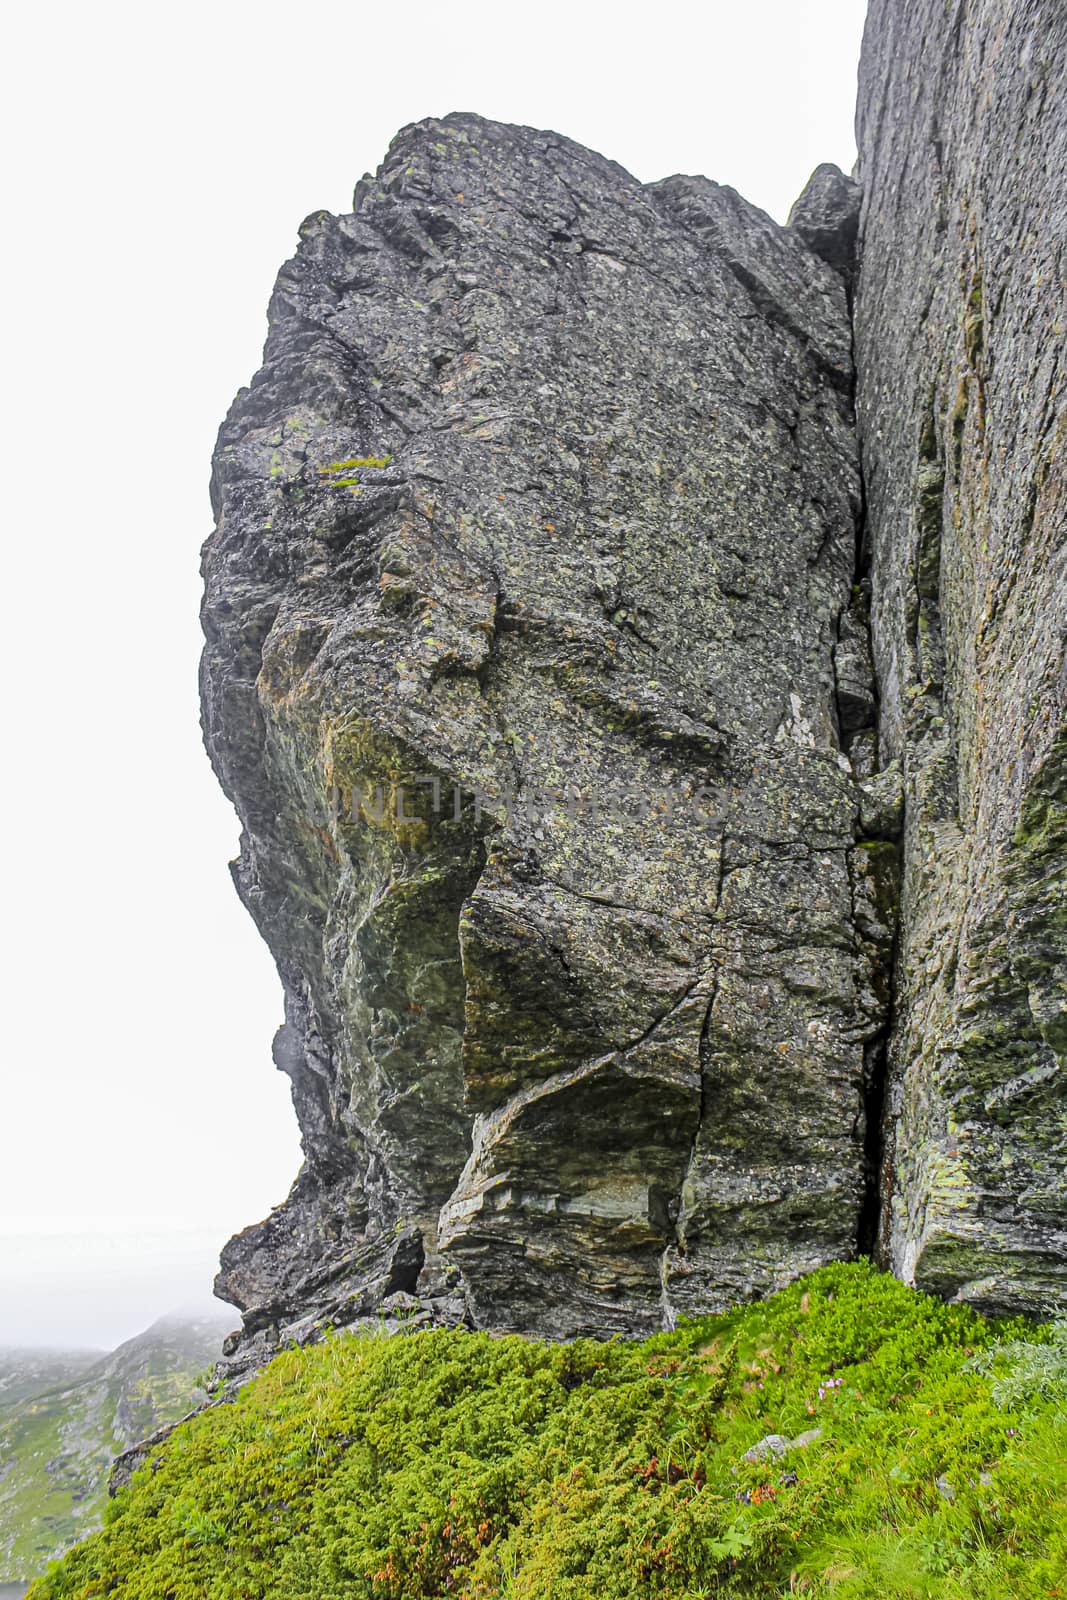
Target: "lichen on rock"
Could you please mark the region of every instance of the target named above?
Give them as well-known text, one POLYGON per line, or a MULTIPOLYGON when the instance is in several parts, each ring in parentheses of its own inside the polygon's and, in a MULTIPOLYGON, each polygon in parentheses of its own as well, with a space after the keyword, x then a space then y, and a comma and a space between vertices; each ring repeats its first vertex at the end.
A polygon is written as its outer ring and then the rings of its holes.
POLYGON ((864 1188, 864 1045, 885 1022, 866 943, 857 933, 850 862, 860 802, 846 747, 873 718, 873 695, 851 608, 860 496, 845 285, 799 236, 704 178, 640 185, 619 168, 557 136, 455 115, 404 129, 346 217, 313 217, 274 294, 264 366, 226 419, 215 460, 216 532, 205 548, 204 722, 209 751, 245 826, 236 884, 280 964, 288 1005, 275 1059, 292 1080, 307 1162, 286 1206, 227 1246, 220 1283, 263 1346, 297 1323, 366 1316, 385 1284, 443 1308, 459 1294, 476 1323, 565 1334, 647 1331, 678 1313, 761 1293, 855 1248, 864 1188))
POLYGON ((890 1056, 883 1249, 894 1271, 926 1288, 996 1311, 1040 1309, 1067 1300, 1067 685, 1064 674, 1067 609, 1064 332, 1067 327, 1062 219, 1067 211, 1067 16, 1054 0, 1013 8, 916 0, 872 0, 864 45, 858 122, 864 189, 856 328, 859 415, 868 508, 874 653, 881 690, 881 755, 902 771, 905 797, 902 922, 890 1056))
POLYGON ((874 1249, 909 1281, 995 1309, 1033 1309, 1067 1297, 1065 812, 1063 263, 1065 23, 1049 0, 1001 16, 991 1, 873 0, 861 68, 859 177, 820 166, 783 228, 727 188, 690 176, 648 185, 560 136, 457 114, 404 128, 345 216, 315 213, 275 287, 264 364, 223 425, 213 467, 216 530, 205 547, 203 702, 206 744, 244 826, 235 883, 276 959, 287 999, 274 1059, 291 1080, 306 1160, 287 1203, 226 1246, 218 1287, 245 1315, 232 1358, 245 1371, 289 1338, 403 1307, 406 1315, 562 1336, 643 1332, 768 1292, 827 1261, 874 1249))

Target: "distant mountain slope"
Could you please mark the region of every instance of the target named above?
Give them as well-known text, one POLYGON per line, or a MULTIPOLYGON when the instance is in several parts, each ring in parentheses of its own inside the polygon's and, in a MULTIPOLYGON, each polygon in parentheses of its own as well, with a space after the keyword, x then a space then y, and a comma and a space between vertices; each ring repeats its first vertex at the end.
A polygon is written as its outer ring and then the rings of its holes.
POLYGON ((99 1349, 86 1350, 48 1349, 0 1346, 0 1418, 5 1417, 15 1406, 47 1390, 76 1382, 106 1354, 99 1349))
POLYGON ((226 1319, 166 1317, 107 1355, 45 1351, 3 1352, 0 1356, 0 1582, 34 1576, 50 1560, 99 1525, 111 1461, 116 1454, 163 1424, 185 1415, 203 1398, 196 1379, 218 1355, 226 1319))

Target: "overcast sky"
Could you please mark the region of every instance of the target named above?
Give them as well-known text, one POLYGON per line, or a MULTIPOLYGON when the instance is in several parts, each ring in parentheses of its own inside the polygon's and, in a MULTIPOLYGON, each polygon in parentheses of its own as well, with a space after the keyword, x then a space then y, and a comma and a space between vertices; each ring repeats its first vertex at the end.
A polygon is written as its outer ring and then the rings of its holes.
POLYGON ((864 0, 748 0, 748 4, 531 4, 279 5, 270 0, 161 8, 102 3, 20 7, 8 25, 1 111, 8 168, 4 285, 6 772, 3 795, 6 860, 0 1176, 0 1343, 115 1344, 169 1308, 207 1297, 219 1244, 283 1199, 300 1161, 286 1081, 272 1069, 269 1045, 282 1008, 271 961, 234 895, 226 868, 238 831, 201 750, 196 699, 198 548, 211 529, 206 485, 214 434, 234 393, 258 366, 272 281, 308 212, 348 209, 355 180, 377 164, 400 125, 458 109, 559 131, 616 159, 645 181, 684 171, 729 183, 781 220, 818 161, 854 162, 852 115, 864 0))

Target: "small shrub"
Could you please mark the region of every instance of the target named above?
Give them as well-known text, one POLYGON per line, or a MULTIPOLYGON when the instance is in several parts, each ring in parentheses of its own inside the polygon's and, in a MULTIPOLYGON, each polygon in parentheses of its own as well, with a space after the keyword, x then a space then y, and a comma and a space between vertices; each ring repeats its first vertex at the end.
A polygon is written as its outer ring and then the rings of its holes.
POLYGON ((1041 1353, 1061 1349, 1059 1332, 988 1324, 970 1311, 919 1295, 863 1263, 825 1268, 768 1301, 643 1341, 556 1345, 456 1331, 421 1331, 391 1338, 339 1334, 309 1349, 285 1351, 239 1397, 184 1424, 115 1501, 104 1529, 75 1549, 32 1588, 30 1600, 392 1600, 773 1600, 795 1593, 855 1600, 1039 1600, 1067 1589, 1067 1425, 1041 1353), (773 1433, 806 1443, 744 1459, 752 1446, 773 1433), (1002 1388, 1026 1367, 1025 1412, 1002 1388))
POLYGON ((1019 1408, 1035 1400, 1067 1400, 1067 1319, 1054 1321, 1044 1332, 1046 1336, 1040 1340, 1016 1338, 998 1341, 971 1360, 971 1370, 992 1376, 991 1392, 996 1405, 1019 1408))

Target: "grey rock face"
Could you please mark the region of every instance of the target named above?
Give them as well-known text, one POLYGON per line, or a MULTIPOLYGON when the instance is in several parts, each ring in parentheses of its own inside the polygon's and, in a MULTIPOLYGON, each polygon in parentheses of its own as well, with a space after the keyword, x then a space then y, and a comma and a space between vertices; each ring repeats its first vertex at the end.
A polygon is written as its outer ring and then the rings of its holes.
POLYGON ((857 831, 861 799, 847 750, 871 777, 873 704, 863 595, 852 589, 859 497, 845 285, 800 237, 704 178, 647 185, 560 137, 455 115, 403 130, 346 217, 312 216, 273 297, 264 366, 230 411, 214 460, 215 533, 205 548, 203 719, 212 762, 245 827, 234 880, 277 960, 287 998, 275 1062, 291 1078, 307 1161, 287 1204, 226 1246, 218 1291, 244 1310, 247 1339, 265 1345, 307 1318, 349 1322, 398 1293, 445 1312, 460 1291, 474 1322, 554 1334, 633 1332, 763 1291, 856 1248, 865 1181, 864 1088, 886 1004, 892 869, 857 831))
POLYGON ((844 175, 835 164, 825 163, 818 166, 792 209, 788 219, 789 226, 795 229, 807 245, 851 284, 855 275, 857 242, 862 191, 858 181, 844 175))
POLYGON ((743 1462, 756 1463, 771 1458, 780 1459, 794 1451, 805 1448, 822 1437, 822 1429, 818 1427, 805 1431, 793 1438, 777 1434, 767 1435, 744 1452, 741 1458, 743 1462))
POLYGON ((245 828, 234 880, 277 960, 287 1001, 274 1059, 291 1080, 307 1160, 286 1204, 225 1247, 218 1289, 245 1313, 232 1353, 239 1377, 287 1338, 384 1314, 550 1333, 633 1333, 758 1294, 874 1240, 900 1276, 999 1311, 1067 1299, 1067 1014, 1064 390, 1067 22, 1058 4, 873 0, 860 75, 860 184, 821 166, 781 229, 731 191, 694 177, 647 185, 560 137, 458 115, 404 129, 346 217, 312 216, 274 294, 264 366, 230 411, 214 460, 215 533, 205 548, 203 707, 208 751, 245 828))
POLYGON ((872 0, 861 66, 859 129, 864 196, 856 322, 859 411, 868 506, 874 651, 881 691, 881 757, 902 770, 906 805, 901 943, 889 1078, 884 1246, 894 1271, 926 1288, 992 1309, 1037 1308, 1067 1299, 1067 759, 1064 630, 1067 619, 1065 305, 1067 202, 1067 14, 1058 0, 1003 6, 992 0, 872 0))

